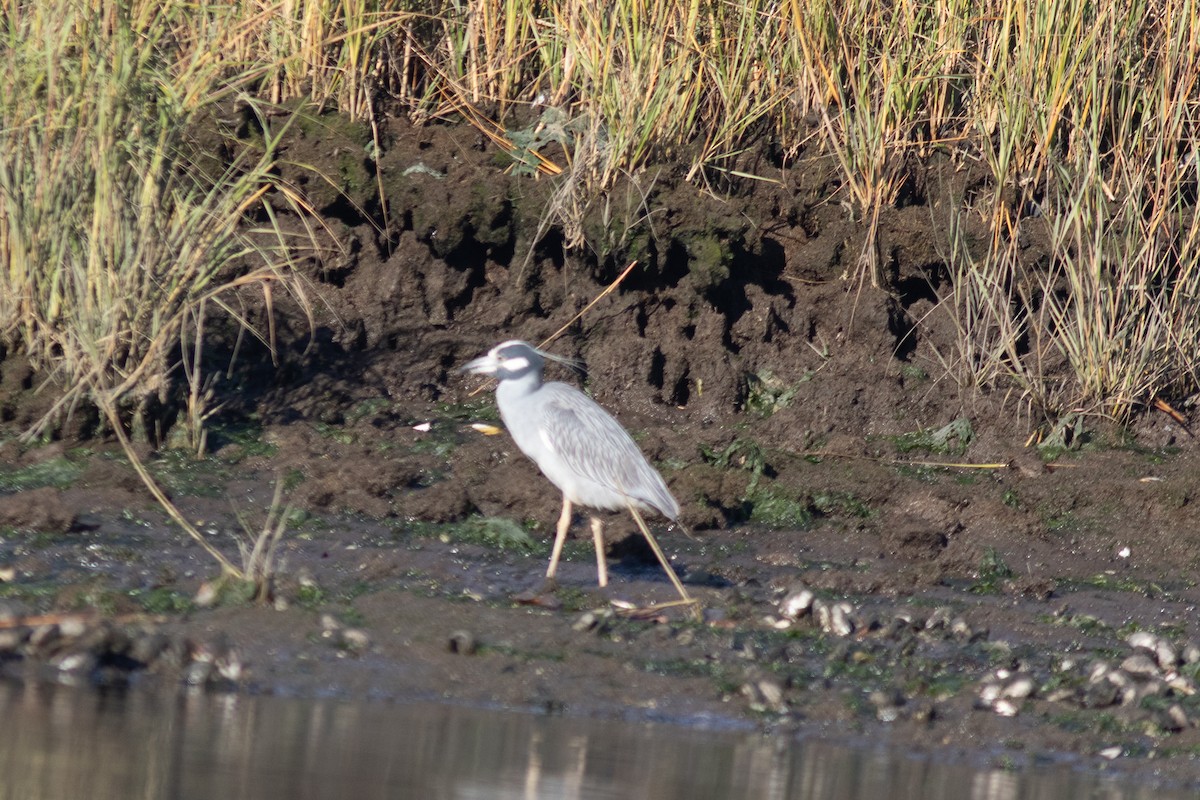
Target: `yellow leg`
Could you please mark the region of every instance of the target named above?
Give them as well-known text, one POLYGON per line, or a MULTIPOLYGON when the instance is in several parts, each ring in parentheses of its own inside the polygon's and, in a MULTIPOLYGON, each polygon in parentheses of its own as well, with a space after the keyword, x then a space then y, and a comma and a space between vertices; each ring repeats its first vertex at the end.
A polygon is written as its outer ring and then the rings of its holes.
POLYGON ((551 558, 546 575, 547 582, 554 581, 562 549, 572 518, 572 504, 564 494, 562 511, 556 529, 556 538, 552 550, 551 558))
POLYGON ((608 580, 603 533, 602 522, 599 517, 593 516, 591 519, 591 524, 597 561, 598 579, 598 584, 601 588, 607 586, 608 580))
POLYGON ((698 620, 702 618, 699 603, 689 595, 652 534, 641 515, 631 504, 629 510, 634 519, 681 598, 682 603, 689 606, 691 615, 698 620))

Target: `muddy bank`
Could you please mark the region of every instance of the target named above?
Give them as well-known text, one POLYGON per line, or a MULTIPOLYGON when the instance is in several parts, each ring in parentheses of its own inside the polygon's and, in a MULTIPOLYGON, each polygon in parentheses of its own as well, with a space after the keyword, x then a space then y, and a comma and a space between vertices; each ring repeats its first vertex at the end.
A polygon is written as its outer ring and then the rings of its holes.
MULTIPOLYGON (((441 697, 566 713, 803 730, 815 727, 935 748, 968 749, 1008 764, 1067 754, 1200 782, 1196 567, 1200 553, 1194 497, 1200 450, 1179 422, 1149 413, 1127 432, 1087 421, 1041 450, 1024 445, 1041 420, 1015 398, 960 391, 943 366, 953 329, 933 302, 945 276, 936 252, 936 200, 921 196, 883 220, 891 283, 880 290, 839 280, 855 260, 862 231, 835 203, 828 163, 790 171, 787 185, 703 196, 661 174, 592 231, 589 248, 565 250, 559 228, 537 237, 551 186, 498 171, 486 143, 467 128, 393 126, 378 162, 353 157, 362 131, 330 123, 297 132, 288 155, 296 164, 324 159, 339 191, 308 190, 345 247, 311 262, 309 278, 321 299, 309 349, 303 320, 281 318, 280 331, 297 335, 277 369, 250 343, 227 372, 205 459, 147 445, 155 475, 214 545, 231 555, 261 523, 277 479, 294 507, 269 602, 211 590, 216 564, 169 525, 127 464, 82 412, 54 441, 31 447, 15 437, 47 403, 15 356, 1 361, 0 592, 6 614, 0 666, 8 677, 166 687, 198 682, 218 689, 353 698, 441 697), (560 498, 504 436, 481 436, 470 423, 496 421, 489 388, 454 370, 503 338, 541 339, 565 324, 635 257, 643 265, 553 345, 582 364, 583 376, 558 371, 615 412, 668 481, 696 538, 659 526, 657 534, 707 618, 694 624, 675 611, 641 618, 627 609, 672 600, 673 591, 626 519, 607 517, 613 585, 598 590, 586 527, 580 520, 553 594, 538 594, 560 498), (371 199, 381 181, 389 204, 371 199)), ((223 365, 233 341, 213 334, 210 357, 223 365)))

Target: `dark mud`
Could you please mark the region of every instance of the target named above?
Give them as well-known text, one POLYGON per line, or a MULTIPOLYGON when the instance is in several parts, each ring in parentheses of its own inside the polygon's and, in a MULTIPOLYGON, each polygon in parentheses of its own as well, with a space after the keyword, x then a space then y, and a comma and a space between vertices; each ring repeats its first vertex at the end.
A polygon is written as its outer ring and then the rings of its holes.
MULTIPOLYGON (((779 180, 700 193, 663 171, 619 187, 582 218, 586 246, 564 250, 564 229, 546 221, 552 182, 506 173, 490 146, 470 128, 391 126, 376 161, 366 156, 367 131, 329 117, 295 129, 287 161, 324 164, 328 181, 296 173, 343 246, 310 263, 311 292, 320 298, 312 339, 298 314, 279 323, 298 338, 273 369, 266 353, 244 347, 220 390, 226 407, 211 430, 206 459, 147 447, 154 472, 214 545, 236 558, 238 541, 261 524, 277 479, 294 507, 270 601, 257 604, 212 584, 217 565, 171 526, 125 462, 82 411, 54 442, 33 447, 15 437, 47 404, 35 378, 12 357, 1 362, 0 593, 6 608, 0 667, 7 676, 172 686, 183 681, 258 692, 362 698, 443 697, 562 713, 778 729, 823 729, 1016 763, 1067 756, 1200 784, 1200 647, 1195 440, 1172 419, 1150 412, 1125 431, 1087 420, 1054 450, 1026 447, 1031 430, 1055 431, 1017 398, 961 391, 942 366, 953 342, 951 320, 934 304, 944 285, 939 194, 976 190, 971 173, 934 163, 881 223, 886 289, 840 279, 855 266, 864 232, 839 203, 832 163, 821 159, 751 165, 779 180), (673 590, 626 518, 607 516, 613 584, 598 590, 587 527, 579 520, 554 594, 538 594, 560 498, 505 436, 482 436, 470 423, 496 421, 489 390, 455 368, 504 338, 543 339, 565 324, 635 257, 642 265, 551 347, 583 364, 584 378, 562 372, 615 412, 668 480, 694 538, 659 525, 657 534, 707 618, 694 624, 676 610, 641 616, 628 609, 673 600, 673 590)), ((229 358, 215 334, 210 359, 229 358)))

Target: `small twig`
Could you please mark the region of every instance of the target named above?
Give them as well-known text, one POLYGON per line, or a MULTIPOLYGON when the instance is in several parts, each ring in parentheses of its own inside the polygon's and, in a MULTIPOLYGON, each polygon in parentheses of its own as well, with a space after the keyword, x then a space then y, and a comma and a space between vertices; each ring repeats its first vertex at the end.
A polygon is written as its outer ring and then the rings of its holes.
POLYGON ((628 266, 621 274, 566 323, 538 345, 539 350, 546 347, 589 311, 603 298, 615 290, 631 272, 638 263, 635 259, 628 266))
POLYGON ((160 488, 136 453, 122 426, 120 418, 110 396, 102 391, 96 391, 96 401, 112 426, 119 442, 131 464, 146 487, 167 513, 187 534, 205 549, 221 566, 224 571, 240 580, 245 580, 245 574, 204 538, 197 528, 185 518, 182 513, 160 488))
MULTIPOLYGON (((635 259, 621 274, 566 323, 537 346, 539 349, 543 348, 554 340, 573 324, 594 307, 596 303, 616 289, 638 263, 635 259)), ((486 389, 488 384, 484 383, 477 387, 468 394, 469 398, 474 397, 486 389)))
MULTIPOLYGON (((1013 465, 1009 462, 973 463, 921 461, 915 461, 904 459, 877 457, 859 454, 833 452, 829 451, 806 451, 796 454, 801 457, 858 459, 893 465, 921 467, 936 467, 966 469, 1006 469, 1013 465)), ((1053 469, 1064 468, 1076 468, 1077 464, 1053 462, 1045 464, 1047 468, 1053 469)))

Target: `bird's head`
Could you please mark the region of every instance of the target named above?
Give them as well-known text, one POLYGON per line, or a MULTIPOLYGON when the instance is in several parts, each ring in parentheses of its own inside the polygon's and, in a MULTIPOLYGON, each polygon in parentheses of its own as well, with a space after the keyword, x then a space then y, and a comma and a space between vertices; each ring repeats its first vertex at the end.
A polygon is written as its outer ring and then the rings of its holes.
POLYGON ((500 380, 520 378, 532 373, 540 374, 548 355, 524 341, 511 340, 502 343, 491 349, 488 353, 465 364, 460 371, 475 374, 491 375, 500 380))

